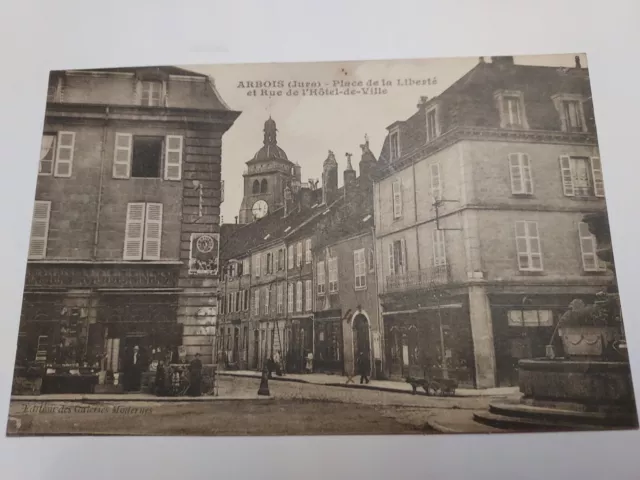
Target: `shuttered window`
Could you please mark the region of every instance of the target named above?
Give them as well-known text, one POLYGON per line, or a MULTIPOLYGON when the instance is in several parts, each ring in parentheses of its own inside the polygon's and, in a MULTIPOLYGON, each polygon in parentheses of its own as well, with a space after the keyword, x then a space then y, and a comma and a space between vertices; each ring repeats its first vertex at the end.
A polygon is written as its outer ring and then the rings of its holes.
POLYGON ((287 296, 288 304, 288 313, 293 313, 294 299, 294 285, 295 284, 291 283, 288 286, 287 296))
POLYGON ((317 270, 316 274, 317 280, 317 291, 318 295, 325 295, 325 265, 324 261, 322 261, 317 263, 317 270))
POLYGON ((269 287, 265 287, 264 290, 264 314, 265 316, 269 315, 270 301, 270 292, 269 287))
POLYGON ((517 221, 515 227, 516 243, 519 269, 523 271, 543 271, 542 255, 539 234, 538 226, 537 222, 527 221, 517 221))
POLYGON ((393 218, 396 219, 401 218, 402 214, 402 186, 401 181, 398 179, 393 181, 392 186, 392 192, 393 214, 393 218))
POLYGON ((533 194, 533 186, 530 161, 529 156, 524 153, 511 153, 509 156, 509 162, 512 194, 517 195, 529 195, 533 194))
POLYGON ((32 217, 32 222, 30 240, 28 255, 28 259, 44 259, 46 256, 48 236, 51 206, 51 201, 35 201, 32 217))
POLYGON ((401 274, 406 273, 406 244, 404 239, 400 239, 395 241, 388 245, 388 253, 389 269, 390 275, 401 274))
POLYGON ((302 261, 303 247, 302 242, 298 242, 296 246, 296 267, 300 267, 302 265, 302 261))
POLYGON ((337 257, 332 257, 328 259, 329 289, 329 293, 334 293, 338 291, 338 261, 337 257))
POLYGON ((123 260, 159 260, 161 256, 162 223, 163 215, 163 205, 158 203, 129 203, 127 207, 123 260))
POLYGON ((311 247, 311 239, 306 239, 305 242, 305 262, 306 264, 310 264, 312 260, 311 247))
POLYGON ((354 263, 355 289, 357 290, 366 289, 366 264, 365 249, 361 249, 353 251, 354 263))
POLYGON ((131 134, 123 133, 116 133, 115 142, 113 168, 113 178, 126 179, 130 177, 132 152, 132 140, 133 138, 131 134))
POLYGON ((303 298, 302 287, 302 283, 303 282, 300 281, 296 282, 296 312, 301 312, 302 310, 303 298))
POLYGON ((57 135, 49 134, 45 134, 42 138, 41 147, 39 169, 39 175, 49 175, 53 174, 56 152, 56 145, 57 135))
POLYGON ((181 180, 183 149, 183 137, 176 135, 169 135, 166 137, 165 158, 164 180, 181 180))
POLYGON ((312 309, 312 281, 310 280, 305 280, 305 311, 311 311, 312 309))
POLYGON ((567 155, 559 156, 563 190, 564 196, 589 196, 604 197, 605 194, 600 157, 572 157, 567 155))
POLYGON ((581 251, 583 270, 589 272, 593 272, 605 270, 607 268, 597 255, 597 245, 595 237, 590 231, 587 223, 581 222, 579 225, 579 239, 581 251))
POLYGON ((254 312, 254 316, 259 316, 260 312, 260 290, 261 289, 257 288, 254 291, 254 306, 253 310, 254 312))
POLYGON ((294 266, 294 249, 293 245, 289 245, 288 248, 288 269, 292 269, 294 266))
POLYGON ((75 143, 75 132, 62 131, 57 134, 57 143, 56 156, 55 171, 54 175, 57 177, 71 177, 73 163, 75 143))
POLYGON ((442 196, 442 182, 439 163, 435 163, 430 166, 431 188, 432 197, 434 201, 441 200, 442 196))
POLYGON ((446 251, 445 232, 442 230, 436 230, 438 229, 432 231, 433 255, 433 266, 438 267, 445 266, 447 263, 446 255, 446 251))
POLYGON ((277 312, 278 314, 282 314, 284 310, 284 305, 283 284, 278 284, 277 287, 277 312))

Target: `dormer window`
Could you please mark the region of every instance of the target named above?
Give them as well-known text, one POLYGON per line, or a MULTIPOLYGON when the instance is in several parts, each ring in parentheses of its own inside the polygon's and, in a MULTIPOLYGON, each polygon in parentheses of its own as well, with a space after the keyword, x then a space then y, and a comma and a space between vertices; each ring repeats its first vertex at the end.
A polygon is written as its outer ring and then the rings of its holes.
POLYGON ((434 106, 426 111, 426 141, 429 142, 435 139, 439 134, 439 127, 437 119, 437 108, 438 107, 434 106))
POLYGON ((390 158, 392 161, 398 159, 400 156, 400 147, 399 130, 394 130, 396 131, 391 132, 389 136, 390 158))
POLYGON ((562 127, 562 130, 566 132, 578 132, 582 133, 587 131, 582 101, 583 99, 581 95, 569 94, 560 94, 552 97, 556 108, 559 113, 562 127))
POLYGON ((164 103, 164 95, 163 93, 164 89, 162 81, 141 81, 141 105, 146 106, 162 106, 164 103))
POLYGON ((528 129, 528 123, 526 117, 524 99, 522 92, 516 91, 501 91, 496 93, 496 98, 500 115, 500 124, 501 128, 514 129, 528 129))

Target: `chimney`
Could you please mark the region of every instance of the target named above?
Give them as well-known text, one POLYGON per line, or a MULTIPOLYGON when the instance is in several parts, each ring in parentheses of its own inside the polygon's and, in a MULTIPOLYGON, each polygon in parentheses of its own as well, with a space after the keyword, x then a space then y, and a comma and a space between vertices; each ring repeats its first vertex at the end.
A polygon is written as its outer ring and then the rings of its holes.
POLYGON ((352 153, 346 153, 345 155, 347 158, 347 167, 343 173, 344 187, 344 191, 345 195, 353 193, 356 183, 356 173, 352 166, 351 161, 352 153))
POLYGON ((491 58, 493 63, 497 65, 502 66, 514 65, 514 57, 512 56, 492 56, 491 58))
POLYGON ((372 188, 373 179, 377 165, 377 161, 370 149, 368 136, 365 133, 365 143, 360 146, 362 150, 361 159, 359 163, 360 183, 363 186, 368 189, 372 188))
POLYGON ((301 166, 297 163, 296 163, 293 168, 294 168, 294 173, 295 179, 299 182, 301 182, 301 166))
POLYGON ((424 108, 428 101, 428 97, 426 96, 421 96, 420 99, 419 103, 417 104, 417 108, 419 109, 424 108))
POLYGON ((333 201, 338 187, 338 166, 333 152, 329 149, 328 155, 323 164, 323 203, 327 204, 327 205, 333 201))
POLYGON ((575 68, 579 69, 582 68, 581 65, 580 57, 577 54, 575 57, 575 68))
POLYGON ((479 59, 479 63, 484 64, 485 62, 485 60, 483 56, 480 56, 479 59))
POLYGON ((238 224, 238 216, 235 216, 235 224, 238 224))

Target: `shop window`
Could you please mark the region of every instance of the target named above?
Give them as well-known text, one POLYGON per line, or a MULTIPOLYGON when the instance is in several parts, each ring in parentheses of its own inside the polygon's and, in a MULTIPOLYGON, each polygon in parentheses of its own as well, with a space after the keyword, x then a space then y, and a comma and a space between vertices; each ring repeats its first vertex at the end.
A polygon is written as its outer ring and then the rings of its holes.
POLYGON ((516 327, 553 327, 553 312, 550 310, 510 310, 508 313, 508 325, 516 327))

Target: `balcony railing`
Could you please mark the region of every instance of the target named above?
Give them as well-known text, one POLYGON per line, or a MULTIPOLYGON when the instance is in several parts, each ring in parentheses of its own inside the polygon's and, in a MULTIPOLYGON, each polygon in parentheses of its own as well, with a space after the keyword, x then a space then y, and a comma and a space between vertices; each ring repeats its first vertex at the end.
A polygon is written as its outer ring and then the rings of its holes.
POLYGON ((410 290, 430 288, 434 286, 446 284, 452 282, 450 265, 434 266, 417 271, 411 271, 403 273, 386 276, 386 292, 396 292, 410 290))

